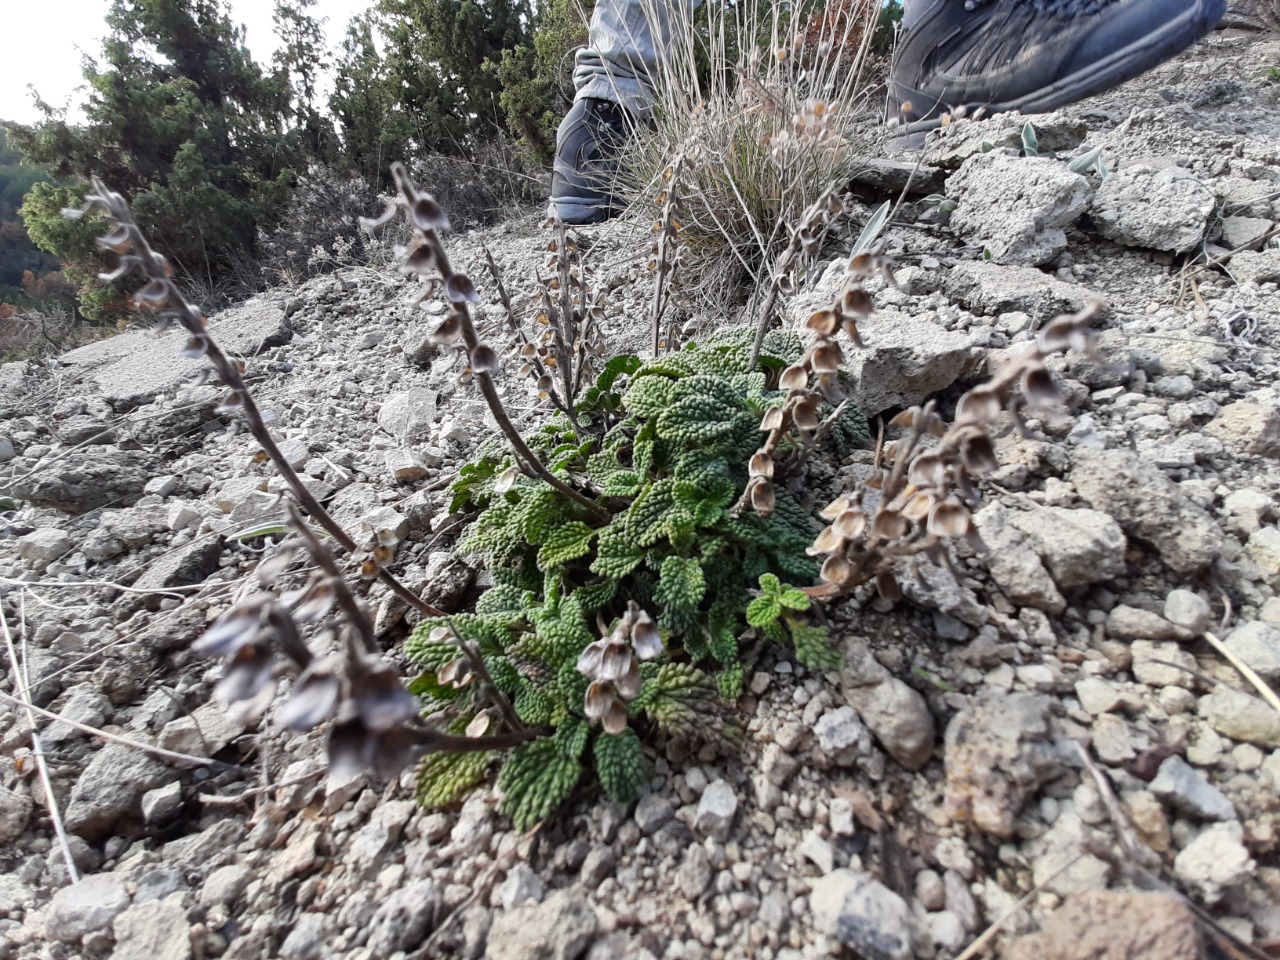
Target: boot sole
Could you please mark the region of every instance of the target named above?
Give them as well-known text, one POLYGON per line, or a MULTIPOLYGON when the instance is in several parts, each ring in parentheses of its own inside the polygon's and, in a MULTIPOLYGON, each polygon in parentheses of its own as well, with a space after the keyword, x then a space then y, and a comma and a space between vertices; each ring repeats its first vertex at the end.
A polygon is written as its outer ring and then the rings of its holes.
MULTIPOLYGON (((989 115, 1017 111, 1024 114, 1044 113, 1108 90, 1146 71, 1183 51, 1210 32, 1225 13, 1227 0, 1203 0, 1159 30, 1076 73, 1018 99, 996 104, 967 104, 962 107, 967 113, 984 108, 989 115)), ((941 117, 913 122, 899 128, 895 135, 895 143, 909 150, 921 146, 927 134, 944 126, 941 117)))

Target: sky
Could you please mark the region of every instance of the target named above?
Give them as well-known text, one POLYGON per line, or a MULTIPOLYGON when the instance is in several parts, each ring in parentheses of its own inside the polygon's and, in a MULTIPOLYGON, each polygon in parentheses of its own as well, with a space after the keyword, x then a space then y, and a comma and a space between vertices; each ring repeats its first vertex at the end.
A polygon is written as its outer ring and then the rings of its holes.
MULTIPOLYGON (((26 123, 40 119, 27 85, 33 85, 44 100, 55 106, 72 105, 71 119, 76 117, 74 106, 85 97, 75 89, 83 84, 81 61, 84 54, 96 57, 100 52, 109 0, 7 0, 2 18, 7 39, 0 61, 0 119, 26 123)), ((246 42, 254 58, 261 63, 269 62, 277 42, 272 30, 272 0, 229 0, 233 19, 246 27, 246 42)), ((329 46, 336 47, 343 37, 350 18, 365 11, 375 0, 317 0, 312 15, 327 18, 324 27, 329 46)))

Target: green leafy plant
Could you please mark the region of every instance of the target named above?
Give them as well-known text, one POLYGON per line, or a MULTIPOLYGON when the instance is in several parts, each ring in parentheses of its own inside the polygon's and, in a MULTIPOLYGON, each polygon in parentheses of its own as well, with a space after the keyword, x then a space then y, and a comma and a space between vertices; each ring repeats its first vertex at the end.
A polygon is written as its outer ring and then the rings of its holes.
MULTIPOLYGON (((463 470, 452 507, 480 511, 460 547, 481 557, 496 581, 472 613, 452 618, 451 628, 480 651, 498 687, 511 699, 522 722, 551 727, 552 733, 516 749, 499 774, 504 808, 520 829, 545 816, 570 794, 591 764, 606 795, 620 801, 634 798, 645 781, 639 734, 657 728, 680 736, 720 727, 718 700, 740 696, 745 671, 739 640, 750 628, 794 648, 798 660, 816 669, 830 669, 838 660, 824 630, 803 620, 810 601, 800 587, 814 583, 819 569, 806 551, 816 530, 810 513, 780 484, 769 516, 738 509, 750 479, 747 465, 758 444, 760 419, 786 397, 770 383, 802 354, 794 334, 772 333, 766 340, 760 370, 750 368, 751 332, 735 330, 646 362, 632 356, 613 358, 578 402, 576 429, 562 413, 525 440, 560 481, 595 493, 603 518, 536 477, 525 475, 509 455, 492 453, 463 470)), ((473 695, 467 666, 436 620, 423 622, 407 644, 408 655, 423 671, 411 687, 432 711, 450 716, 459 729, 483 730, 493 709, 473 695)), ((419 798, 430 806, 454 801, 475 782, 477 760, 469 756, 430 758, 420 769, 419 798)), ((848 407, 832 434, 840 445, 867 441, 866 420, 848 407)), ((779 461, 801 453, 802 444, 785 442, 773 452, 779 461)))

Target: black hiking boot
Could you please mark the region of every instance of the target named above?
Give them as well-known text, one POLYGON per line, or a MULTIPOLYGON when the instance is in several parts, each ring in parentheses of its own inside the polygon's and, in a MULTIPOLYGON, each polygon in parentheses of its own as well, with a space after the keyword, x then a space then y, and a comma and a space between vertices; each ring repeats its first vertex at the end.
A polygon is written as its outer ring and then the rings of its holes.
POLYGON ((619 155, 633 121, 624 108, 614 102, 600 99, 585 98, 576 101, 558 128, 556 153, 553 169, 549 215, 571 225, 599 223, 621 213, 624 206, 614 194, 619 155))
POLYGON ((903 145, 914 145, 930 130, 942 125, 942 115, 971 115, 981 107, 989 114, 1016 110, 1025 114, 1046 112, 1114 87, 1177 54, 1211 31, 1226 10, 1225 0, 907 0, 904 32, 895 55, 889 87, 889 121, 903 145))

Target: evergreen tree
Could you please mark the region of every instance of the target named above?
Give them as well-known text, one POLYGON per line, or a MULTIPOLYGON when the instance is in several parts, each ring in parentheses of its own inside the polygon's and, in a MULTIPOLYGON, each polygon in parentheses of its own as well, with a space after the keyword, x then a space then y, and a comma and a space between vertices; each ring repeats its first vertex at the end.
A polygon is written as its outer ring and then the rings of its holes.
MULTIPOLYGON (((111 0, 101 69, 89 62, 83 71, 90 88, 84 126, 71 126, 61 113, 47 108, 44 123, 14 129, 14 140, 29 160, 52 164, 58 176, 97 177, 131 199, 141 226, 182 269, 216 281, 254 249, 258 228, 277 219, 287 202, 293 171, 305 162, 297 135, 290 129, 291 107, 288 84, 266 73, 247 53, 242 30, 234 25, 222 0, 111 0)), ((23 210, 32 236, 58 237, 59 230, 33 228, 32 218, 57 217, 49 191, 42 198, 30 198, 23 210)), ((46 247, 52 253, 70 258, 72 252, 46 247)))
POLYGON ((381 27, 388 44, 387 66, 397 88, 401 107, 412 121, 414 139, 423 149, 447 153, 462 152, 478 138, 491 138, 504 127, 500 77, 485 63, 500 60, 502 52, 528 43, 531 11, 527 0, 380 0, 381 27))
POLYGON ((387 183, 390 162, 406 157, 411 131, 399 94, 396 81, 385 59, 380 55, 374 40, 376 22, 375 15, 367 14, 353 20, 348 28, 336 66, 333 92, 329 101, 329 110, 337 125, 341 138, 341 164, 371 183, 387 183))

